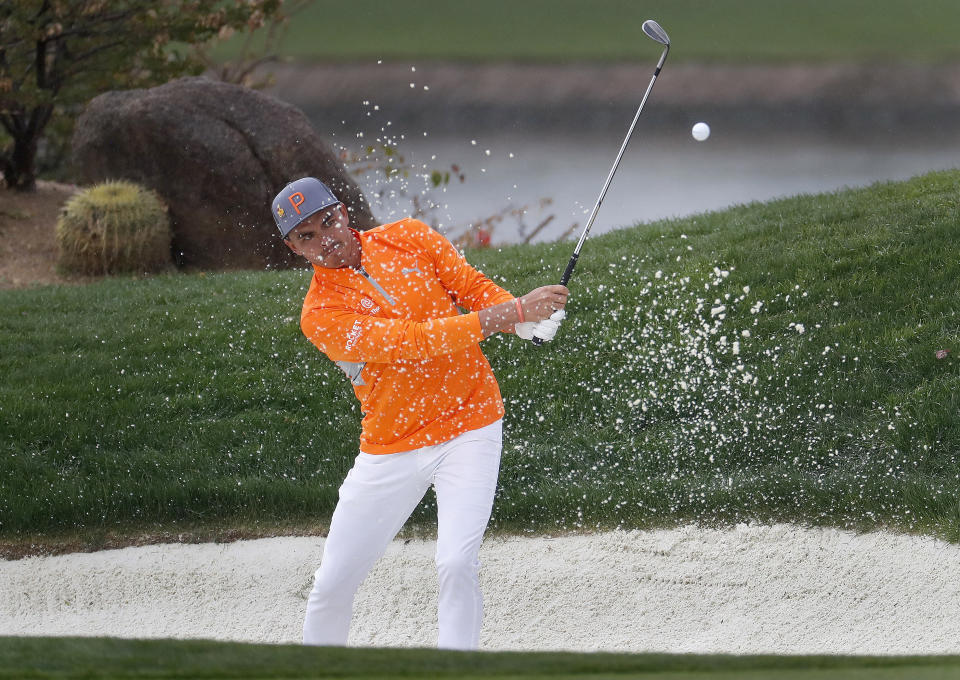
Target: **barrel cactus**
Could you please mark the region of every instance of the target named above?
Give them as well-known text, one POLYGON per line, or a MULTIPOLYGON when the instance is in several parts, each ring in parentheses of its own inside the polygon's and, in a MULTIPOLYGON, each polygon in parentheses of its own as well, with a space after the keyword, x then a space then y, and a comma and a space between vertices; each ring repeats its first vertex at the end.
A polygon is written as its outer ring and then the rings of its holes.
POLYGON ((157 272, 171 267, 171 231, 166 207, 155 193, 129 181, 109 181, 86 189, 73 196, 63 207, 56 228, 58 248, 58 265, 66 273, 92 275, 157 272))

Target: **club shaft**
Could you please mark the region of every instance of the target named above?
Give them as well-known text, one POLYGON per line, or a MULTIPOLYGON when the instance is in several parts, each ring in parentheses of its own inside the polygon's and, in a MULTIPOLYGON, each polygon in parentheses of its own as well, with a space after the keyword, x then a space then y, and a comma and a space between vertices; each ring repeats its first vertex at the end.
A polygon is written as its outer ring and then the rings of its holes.
MULTIPOLYGON (((665 46, 639 106, 613 164, 572 255, 561 278, 560 284, 566 286, 570 279, 577 263, 581 249, 588 236, 606 194, 632 136, 645 104, 668 55, 670 46, 668 42, 665 46)), ((540 346, 544 343, 540 337, 533 337, 534 346, 540 346)))
MULTIPOLYGON (((574 255, 578 256, 583 244, 588 236, 609 187, 623 157, 633 134, 645 104, 653 88, 667 56, 669 49, 669 45, 664 48, 657 66, 618 153, 590 215, 574 251, 574 255)), ((565 280, 561 283, 565 286, 569 277, 565 271, 565 280)), ((568 267, 569 273, 572 274, 572 267, 568 267)))

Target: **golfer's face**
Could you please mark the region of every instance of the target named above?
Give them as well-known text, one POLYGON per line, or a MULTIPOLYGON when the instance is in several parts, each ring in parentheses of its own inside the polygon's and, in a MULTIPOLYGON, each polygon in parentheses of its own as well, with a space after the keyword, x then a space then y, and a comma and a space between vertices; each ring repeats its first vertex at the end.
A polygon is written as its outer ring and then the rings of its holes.
POLYGON ((337 268, 357 265, 354 261, 357 251, 356 239, 350 230, 348 213, 342 204, 337 204, 310 217, 289 233, 288 242, 290 248, 313 264, 327 268, 337 268))

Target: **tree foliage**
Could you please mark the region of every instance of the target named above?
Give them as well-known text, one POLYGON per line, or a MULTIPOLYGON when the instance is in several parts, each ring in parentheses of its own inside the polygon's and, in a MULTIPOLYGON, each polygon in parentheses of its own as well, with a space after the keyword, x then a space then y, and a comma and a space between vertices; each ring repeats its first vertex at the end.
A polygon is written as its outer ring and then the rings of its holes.
POLYGON ((284 0, 5 0, 0 3, 0 169, 9 188, 32 191, 36 183, 38 149, 52 123, 64 141, 73 118, 85 102, 104 91, 152 86, 183 75, 196 74, 204 70, 200 59, 190 47, 225 37, 238 30, 255 30, 279 13, 284 0))
POLYGON ((308 8, 316 0, 282 0, 282 9, 264 20, 257 30, 234 31, 230 29, 223 30, 218 37, 224 41, 233 40, 234 46, 230 57, 216 51, 221 41, 215 41, 192 45, 193 56, 204 65, 207 74, 221 81, 254 89, 261 89, 274 84, 274 77, 267 67, 271 64, 282 61, 279 55, 281 45, 286 38, 288 29, 297 14, 308 8))

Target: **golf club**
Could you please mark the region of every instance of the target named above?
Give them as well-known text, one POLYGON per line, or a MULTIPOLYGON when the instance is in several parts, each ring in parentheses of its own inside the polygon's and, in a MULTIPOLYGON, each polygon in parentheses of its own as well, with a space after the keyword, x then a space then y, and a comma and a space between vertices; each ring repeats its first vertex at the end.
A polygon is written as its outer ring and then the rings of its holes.
MULTIPOLYGON (((615 174, 633 133, 644 106, 651 92, 655 82, 664 64, 670 48, 670 39, 662 27, 655 21, 651 19, 645 21, 642 25, 642 30, 648 37, 664 46, 664 48, 648 86, 614 162, 572 255, 562 276, 560 284, 565 286, 570 280, 581 250, 599 210, 612 179, 615 174)), ((534 345, 540 346, 544 342, 540 337, 533 337, 534 345)))

